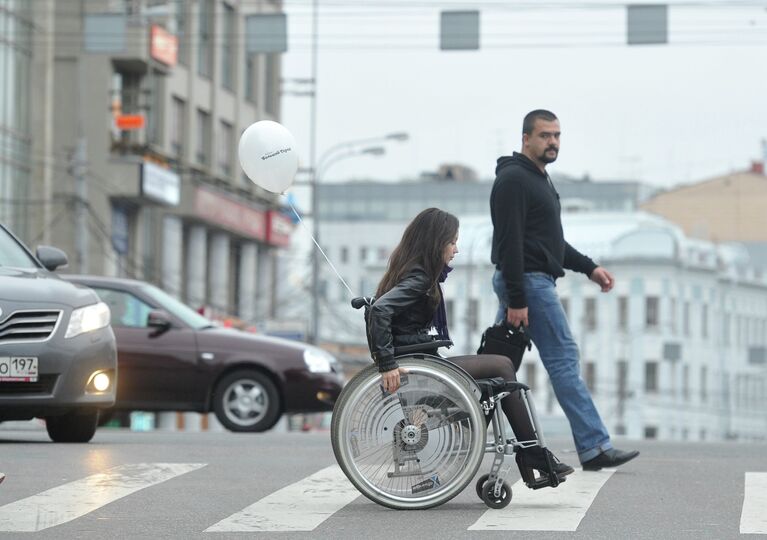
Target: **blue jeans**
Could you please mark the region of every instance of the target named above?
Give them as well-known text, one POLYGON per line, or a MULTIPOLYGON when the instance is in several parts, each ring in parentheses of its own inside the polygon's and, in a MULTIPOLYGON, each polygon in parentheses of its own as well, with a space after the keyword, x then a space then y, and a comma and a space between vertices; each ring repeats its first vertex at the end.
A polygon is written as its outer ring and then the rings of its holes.
MULTIPOLYGON (((612 446, 608 432, 601 419, 588 390, 580 374, 578 348, 573 338, 563 309, 555 289, 555 279, 550 275, 540 272, 531 272, 523 274, 523 282, 528 308, 529 332, 549 376, 557 399, 568 419, 581 463, 590 460, 612 446)), ((499 270, 493 275, 493 287, 499 299, 499 308, 496 323, 506 318, 506 285, 499 270)))

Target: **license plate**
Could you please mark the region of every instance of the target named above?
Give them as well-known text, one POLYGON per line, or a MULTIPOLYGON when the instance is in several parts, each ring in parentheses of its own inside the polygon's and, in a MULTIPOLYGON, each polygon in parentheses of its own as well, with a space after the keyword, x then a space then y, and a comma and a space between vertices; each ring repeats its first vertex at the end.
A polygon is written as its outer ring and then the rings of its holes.
POLYGON ((36 382, 38 379, 38 357, 0 357, 0 382, 36 382))

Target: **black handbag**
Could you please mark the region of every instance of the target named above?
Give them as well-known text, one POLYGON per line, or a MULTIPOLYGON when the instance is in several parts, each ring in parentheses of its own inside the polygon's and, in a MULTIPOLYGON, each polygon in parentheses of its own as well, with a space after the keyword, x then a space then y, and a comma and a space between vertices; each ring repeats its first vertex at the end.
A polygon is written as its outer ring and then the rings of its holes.
POLYGON ((522 361, 525 350, 530 350, 532 346, 531 340, 524 326, 515 328, 505 321, 501 323, 487 328, 482 336, 480 345, 476 354, 496 354, 508 357, 512 362, 516 371, 518 371, 522 361))

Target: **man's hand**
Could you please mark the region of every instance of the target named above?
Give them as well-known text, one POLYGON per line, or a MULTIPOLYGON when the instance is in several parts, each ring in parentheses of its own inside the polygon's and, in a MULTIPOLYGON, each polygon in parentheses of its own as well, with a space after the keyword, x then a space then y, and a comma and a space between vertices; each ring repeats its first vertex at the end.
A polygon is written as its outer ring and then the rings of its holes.
POLYGON ((506 319, 513 327, 517 328, 521 325, 528 326, 528 308, 526 307, 518 309, 511 308, 507 308, 507 315, 506 319))
POLYGON ((382 382, 384 390, 389 393, 393 393, 396 392, 400 385, 400 375, 408 373, 408 371, 404 368, 396 368, 382 373, 382 382))
POLYGON ((601 287, 601 292, 609 292, 613 287, 615 282, 613 276, 605 269, 601 267, 597 267, 592 273, 589 278, 596 283, 601 287))

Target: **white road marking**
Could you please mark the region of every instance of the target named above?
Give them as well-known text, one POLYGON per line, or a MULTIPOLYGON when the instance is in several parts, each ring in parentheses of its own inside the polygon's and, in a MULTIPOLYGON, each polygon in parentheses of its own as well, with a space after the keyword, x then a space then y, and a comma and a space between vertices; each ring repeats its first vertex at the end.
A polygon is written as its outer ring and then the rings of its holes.
POLYGON ((745 472, 745 478, 744 497, 740 525, 740 534, 767 534, 767 473, 761 472, 745 472))
POLYGON ((115 467, 104 472, 58 486, 32 496, 5 505, 0 508, 0 532, 32 532, 39 531, 71 521, 114 501, 143 489, 205 466, 205 463, 140 463, 115 467))
POLYGON ((357 498, 360 494, 349 481, 337 465, 333 465, 269 495, 240 511, 209 527, 206 532, 312 531, 333 514, 357 498))
POLYGON ((512 486, 512 501, 506 508, 497 510, 488 509, 468 530, 575 531, 604 484, 615 471, 611 469, 584 472, 576 468, 576 472, 568 476, 565 482, 554 488, 544 488, 537 490, 532 490, 526 487, 521 479, 512 486))

